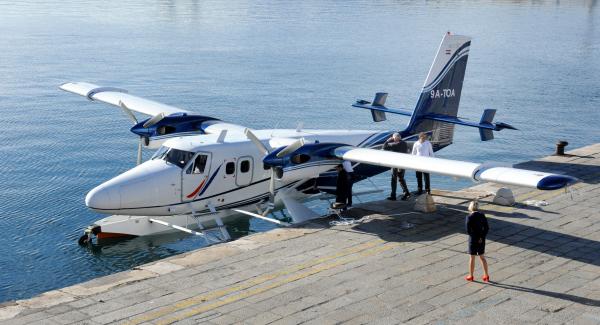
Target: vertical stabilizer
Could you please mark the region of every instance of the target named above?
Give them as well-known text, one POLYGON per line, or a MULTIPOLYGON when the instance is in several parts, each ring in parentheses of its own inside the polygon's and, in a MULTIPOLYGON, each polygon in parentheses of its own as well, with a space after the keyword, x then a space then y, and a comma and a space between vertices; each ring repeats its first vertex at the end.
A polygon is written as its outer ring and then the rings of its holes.
POLYGON ((415 134, 419 132, 432 132, 431 142, 437 150, 452 143, 454 128, 453 124, 422 118, 426 116, 433 116, 438 114, 453 117, 457 116, 469 51, 471 38, 467 36, 455 35, 447 33, 442 40, 435 58, 431 66, 410 122, 406 130, 407 134, 415 134))

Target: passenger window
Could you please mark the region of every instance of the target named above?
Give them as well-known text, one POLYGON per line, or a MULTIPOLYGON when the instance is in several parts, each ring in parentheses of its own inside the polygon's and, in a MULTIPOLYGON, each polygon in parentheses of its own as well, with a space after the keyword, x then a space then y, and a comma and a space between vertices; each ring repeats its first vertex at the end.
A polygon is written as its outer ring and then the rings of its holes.
POLYGON ((233 174, 235 171, 235 163, 233 162, 228 162, 226 165, 226 174, 233 174))
POLYGON ((206 166, 207 159, 207 155, 198 155, 195 160, 192 169, 192 173, 195 174, 203 174, 206 166))
POLYGON ((240 169, 241 173, 247 173, 250 169, 250 162, 249 160, 245 160, 241 162, 240 169))

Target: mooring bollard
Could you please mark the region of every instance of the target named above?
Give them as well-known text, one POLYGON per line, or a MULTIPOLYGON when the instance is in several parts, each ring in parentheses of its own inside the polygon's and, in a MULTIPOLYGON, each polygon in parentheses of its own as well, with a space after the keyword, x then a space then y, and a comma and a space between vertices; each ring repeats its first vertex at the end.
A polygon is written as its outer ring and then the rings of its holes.
POLYGON ((565 154, 564 151, 565 147, 569 144, 568 143, 567 141, 558 141, 556 145, 556 150, 555 155, 557 155, 561 156, 565 154))

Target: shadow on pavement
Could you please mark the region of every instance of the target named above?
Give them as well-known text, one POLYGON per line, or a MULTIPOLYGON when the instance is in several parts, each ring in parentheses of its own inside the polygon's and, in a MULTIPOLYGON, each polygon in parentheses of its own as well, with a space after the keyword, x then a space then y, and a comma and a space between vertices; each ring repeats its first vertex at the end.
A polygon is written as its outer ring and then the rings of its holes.
POLYGON ((600 300, 591 299, 574 295, 569 294, 537 289, 508 284, 506 284, 490 281, 489 285, 505 289, 518 291, 523 292, 536 294, 569 301, 585 305, 590 306, 600 307, 600 300))

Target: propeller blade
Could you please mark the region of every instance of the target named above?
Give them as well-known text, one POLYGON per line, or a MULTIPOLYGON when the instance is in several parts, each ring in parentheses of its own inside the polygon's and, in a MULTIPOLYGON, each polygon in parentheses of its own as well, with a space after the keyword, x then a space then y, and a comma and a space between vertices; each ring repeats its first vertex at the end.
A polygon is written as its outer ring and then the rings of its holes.
POLYGON ((130 109, 121 101, 119 101, 119 105, 121 108, 128 116, 134 123, 134 125, 138 123, 138 121, 137 119, 130 109))
POLYGON ((269 191, 271 194, 271 196, 274 196, 275 188, 275 172, 273 168, 271 168, 271 176, 269 186, 269 191))
POLYGON ((140 165, 142 162, 142 150, 144 138, 140 137, 138 145, 137 160, 137 165, 140 165))
POLYGON ((143 124, 143 127, 146 128, 150 127, 161 121, 165 116, 165 114, 164 113, 160 113, 154 116, 143 124))
POLYGON ((304 145, 304 138, 301 138, 296 141, 292 143, 276 154, 276 158, 280 158, 286 155, 295 151, 304 145))
POLYGON ((274 168, 271 168, 271 175, 269 183, 269 193, 270 191, 269 198, 267 208, 265 211, 265 216, 272 211, 275 207, 275 172, 274 168))
POLYGON ((267 148, 258 138, 250 129, 246 128, 244 132, 247 138, 252 141, 263 155, 266 155, 270 152, 267 148))

